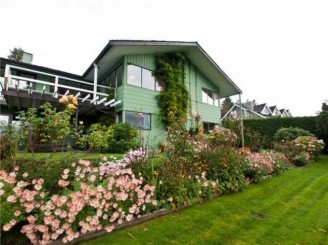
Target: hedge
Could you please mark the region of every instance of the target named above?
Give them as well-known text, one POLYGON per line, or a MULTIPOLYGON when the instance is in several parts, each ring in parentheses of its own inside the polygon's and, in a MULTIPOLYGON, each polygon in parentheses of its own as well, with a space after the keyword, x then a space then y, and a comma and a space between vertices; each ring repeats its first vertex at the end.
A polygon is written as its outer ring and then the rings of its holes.
POLYGON ((315 125, 315 121, 316 117, 312 116, 313 117, 289 117, 285 118, 283 117, 278 117, 263 119, 244 119, 244 125, 245 129, 249 129, 258 132, 261 136, 262 140, 262 147, 267 148, 271 148, 274 140, 274 136, 278 129, 284 127, 286 128, 291 127, 295 127, 303 129, 308 131, 316 135, 317 133, 315 125))

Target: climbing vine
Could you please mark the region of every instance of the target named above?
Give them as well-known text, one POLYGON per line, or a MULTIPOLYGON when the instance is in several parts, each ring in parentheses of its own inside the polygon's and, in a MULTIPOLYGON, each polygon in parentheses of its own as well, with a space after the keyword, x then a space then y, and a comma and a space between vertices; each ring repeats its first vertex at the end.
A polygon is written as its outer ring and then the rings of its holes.
POLYGON ((188 91, 184 83, 184 66, 185 56, 180 53, 167 53, 156 56, 155 60, 156 68, 154 72, 154 75, 159 83, 159 85, 163 88, 161 92, 158 97, 158 104, 160 108, 160 113, 163 121, 167 126, 171 126, 178 121, 185 121, 187 117, 188 106, 189 96, 188 91))

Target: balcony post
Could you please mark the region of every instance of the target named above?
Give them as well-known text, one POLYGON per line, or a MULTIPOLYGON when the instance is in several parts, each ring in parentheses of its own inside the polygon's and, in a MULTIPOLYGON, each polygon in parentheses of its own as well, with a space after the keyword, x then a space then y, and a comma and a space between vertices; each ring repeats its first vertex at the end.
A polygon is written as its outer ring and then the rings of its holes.
POLYGON ((93 99, 96 99, 97 93, 97 86, 98 72, 98 68, 97 64, 94 63, 94 86, 93 95, 93 99))
POLYGON ((58 86, 59 80, 58 76, 55 76, 55 82, 54 89, 54 93, 58 93, 58 86))

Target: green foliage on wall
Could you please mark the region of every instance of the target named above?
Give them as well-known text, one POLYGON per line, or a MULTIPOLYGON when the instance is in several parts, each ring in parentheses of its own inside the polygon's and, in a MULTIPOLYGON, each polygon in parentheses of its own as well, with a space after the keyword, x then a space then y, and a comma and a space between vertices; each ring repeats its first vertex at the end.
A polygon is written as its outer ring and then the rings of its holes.
POLYGON ((303 129, 308 131, 313 134, 317 134, 315 127, 315 121, 316 117, 290 117, 286 118, 280 117, 273 117, 275 118, 259 119, 252 119, 244 120, 244 125, 245 129, 249 129, 257 132, 261 135, 262 141, 262 147, 268 148, 272 148, 274 140, 274 136, 278 129, 283 128, 295 127, 303 129))
POLYGON ((167 126, 171 126, 179 120, 185 121, 187 117, 189 96, 188 91, 185 85, 184 80, 184 66, 185 56, 180 53, 167 53, 156 56, 155 61, 156 68, 153 73, 160 85, 163 89, 158 97, 158 104, 160 108, 160 113, 163 121, 167 126))

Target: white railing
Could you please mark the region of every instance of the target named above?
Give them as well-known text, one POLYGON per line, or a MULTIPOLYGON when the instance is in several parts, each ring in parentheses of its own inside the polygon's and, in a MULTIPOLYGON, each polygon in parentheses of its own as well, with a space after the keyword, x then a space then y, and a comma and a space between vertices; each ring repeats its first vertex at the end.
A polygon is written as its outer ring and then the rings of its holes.
POLYGON ((6 65, 5 70, 5 77, 1 83, 4 90, 15 90, 18 92, 26 92, 30 94, 37 93, 50 95, 56 98, 69 94, 72 94, 77 97, 84 102, 87 101, 94 104, 98 105, 103 103, 105 105, 114 106, 120 103, 120 102, 114 100, 107 101, 108 94, 103 92, 98 92, 98 89, 106 90, 113 89, 113 88, 84 81, 61 76, 48 73, 20 67, 11 65, 6 65), (37 74, 46 76, 55 82, 44 81, 36 79, 12 75, 12 71, 13 69, 21 71, 25 71, 37 75, 37 74), (74 82, 77 86, 71 86, 67 85, 60 84, 61 79, 67 82, 74 82), (78 86, 89 86, 90 89, 82 88, 78 86))

